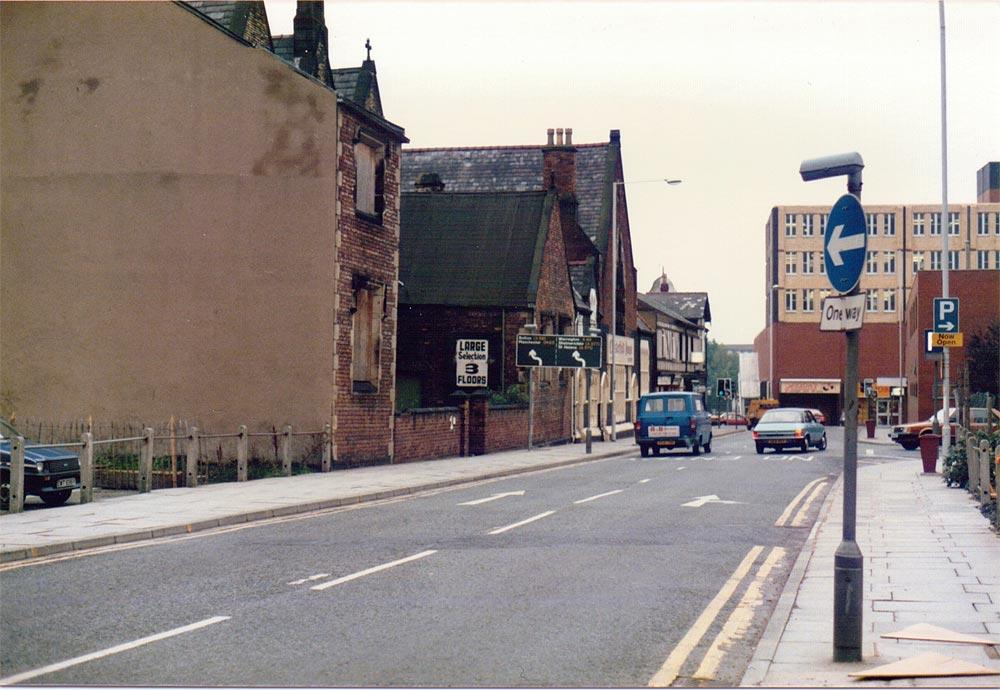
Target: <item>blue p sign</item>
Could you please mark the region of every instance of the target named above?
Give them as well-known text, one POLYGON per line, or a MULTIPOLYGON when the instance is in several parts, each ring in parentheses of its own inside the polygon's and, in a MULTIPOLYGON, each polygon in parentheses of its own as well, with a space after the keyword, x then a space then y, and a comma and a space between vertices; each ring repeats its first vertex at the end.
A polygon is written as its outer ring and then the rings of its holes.
POLYGON ((954 333, 959 331, 959 298, 934 298, 934 332, 945 333, 954 333))

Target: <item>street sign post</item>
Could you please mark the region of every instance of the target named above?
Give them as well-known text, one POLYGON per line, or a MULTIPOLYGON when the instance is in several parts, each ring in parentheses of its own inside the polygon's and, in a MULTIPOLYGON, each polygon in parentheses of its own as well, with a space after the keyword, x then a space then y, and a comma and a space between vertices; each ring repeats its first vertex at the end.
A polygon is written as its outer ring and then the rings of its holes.
POLYGON ((554 335, 545 334, 535 335, 518 334, 516 346, 516 365, 520 367, 557 367, 599 369, 602 365, 602 339, 598 336, 554 335))
POLYGON ((827 276, 831 286, 841 294, 849 293, 857 286, 866 256, 867 237, 864 211, 857 197, 852 194, 844 194, 834 205, 829 216, 826 233, 824 237, 824 259, 827 276))
POLYGON ((862 328, 865 308, 865 295, 860 294, 846 296, 825 298, 823 302, 820 331, 850 331, 862 328))
POLYGON ((932 332, 931 342, 932 346, 942 348, 963 347, 964 341, 963 333, 946 333, 932 332))
POLYGON ((934 318, 934 324, 933 331, 939 333, 956 333, 960 331, 959 322, 959 298, 936 298, 933 300, 934 318))
POLYGON ((458 339, 456 343, 456 385, 460 387, 488 387, 488 340, 482 339, 458 339))

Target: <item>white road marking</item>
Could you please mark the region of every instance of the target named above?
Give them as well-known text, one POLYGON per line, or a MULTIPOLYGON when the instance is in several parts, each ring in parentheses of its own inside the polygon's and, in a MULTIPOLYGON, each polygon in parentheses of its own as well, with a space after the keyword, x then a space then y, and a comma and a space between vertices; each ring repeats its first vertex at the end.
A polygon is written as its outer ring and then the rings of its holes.
POLYGON ((674 682, 687 658, 707 631, 716 617, 731 597, 759 555, 764 550, 764 546, 754 546, 743 559, 737 568, 670 654, 660 669, 648 683, 648 687, 668 687, 674 682))
POLYGON ((779 527, 785 526, 785 524, 795 507, 804 496, 817 484, 825 480, 826 479, 821 477, 810 482, 801 490, 799 494, 795 496, 773 525, 779 527))
POLYGON ((303 584, 307 582, 326 578, 331 576, 331 574, 325 573, 321 573, 297 580, 286 583, 291 586, 303 584))
POLYGON ((556 511, 552 510, 540 514, 527 519, 504 527, 498 528, 487 533, 490 535, 496 535, 529 523, 542 519, 555 513, 556 511))
POLYGON ((676 468, 678 471, 686 469, 686 467, 684 466, 680 466, 676 468))
POLYGON ((722 500, 716 495, 705 495, 703 496, 695 497, 695 499, 680 505, 683 507, 688 507, 699 508, 709 503, 732 504, 736 504, 741 502, 726 500, 722 500))
POLYGON ((230 616, 215 616, 204 620, 109 648, 104 650, 88 654, 53 664, 37 669, 20 673, 0 679, 0 685, 14 685, 22 683, 27 680, 115 654, 178 635, 197 630, 222 621, 229 620, 230 616))
POLYGON ((485 498, 459 503, 460 506, 473 506, 482 504, 499 499, 512 496, 522 496, 526 493, 522 489, 521 491, 517 491, 494 494, 493 496, 485 498))
POLYGON ((616 494, 620 493, 624 490, 614 490, 608 492, 575 501, 574 500, 574 504, 580 504, 616 494))
POLYGON ((735 460, 740 460, 742 458, 741 454, 740 456, 736 456, 731 459, 735 460))
POLYGON ((652 480, 647 478, 648 479, 643 479, 638 482, 638 483, 642 484, 650 482, 652 480))
POLYGON ((785 549, 781 547, 774 547, 762 564, 739 602, 714 640, 692 678, 702 680, 713 680, 725 654, 725 650, 731 648, 738 639, 744 635, 752 622, 754 611, 763 602, 762 588, 772 570, 785 554, 785 549))
POLYGON ((437 552, 436 550, 429 550, 404 558, 360 571, 340 578, 311 587, 312 590, 319 591, 378 572, 409 562, 429 556, 437 552))

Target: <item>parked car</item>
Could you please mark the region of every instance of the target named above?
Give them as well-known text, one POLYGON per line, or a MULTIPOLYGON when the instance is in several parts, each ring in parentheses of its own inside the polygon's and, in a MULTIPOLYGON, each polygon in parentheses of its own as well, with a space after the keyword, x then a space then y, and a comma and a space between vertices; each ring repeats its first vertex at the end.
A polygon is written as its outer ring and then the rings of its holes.
POLYGON ((747 417, 739 413, 733 412, 728 412, 723 414, 720 423, 721 425, 743 426, 748 423, 747 417))
POLYGON ((641 396, 638 407, 638 417, 634 424, 636 444, 640 446, 641 456, 646 457, 651 453, 658 456, 663 449, 689 448, 694 456, 702 451, 711 452, 712 430, 709 413, 705 410, 700 394, 688 392, 659 392, 641 396))
POLYGON ((714 412, 710 414, 710 421, 712 426, 716 426, 722 424, 722 414, 714 412))
MULTIPOLYGON (((57 506, 66 502, 74 489, 80 489, 80 468, 78 455, 63 448, 25 448, 24 469, 24 495, 37 495, 48 505, 57 506)), ((0 507, 8 509, 10 497, 10 476, 12 445, 13 437, 22 436, 7 420, 0 419, 0 507)), ((33 441, 26 440, 25 445, 35 445, 33 441)))
POLYGON ((747 430, 751 430, 766 410, 771 409, 778 408, 780 404, 777 400, 760 398, 752 400, 747 410, 747 430))
POLYGON ((809 411, 812 413, 818 423, 826 425, 827 424, 825 414, 821 410, 813 408, 809 408, 809 411))
MULTIPOLYGON (((939 410, 933 415, 924 421, 894 426, 889 435, 890 439, 898 443, 906 450, 916 450, 919 445, 919 438, 924 435, 932 433, 935 417, 939 426, 943 428, 943 410, 939 410)), ((987 425, 987 407, 974 407, 969 409, 969 428, 973 430, 985 429, 987 425)), ((956 439, 956 434, 958 413, 957 408, 949 408, 949 419, 952 444, 956 439)), ((992 412, 994 425, 1000 424, 1000 411, 994 408, 992 412)))
POLYGON ((752 431, 757 454, 763 454, 765 449, 769 447, 778 450, 789 447, 796 447, 805 452, 811 445, 821 451, 827 448, 827 439, 824 426, 817 421, 809 409, 801 408, 775 408, 765 412, 752 431))

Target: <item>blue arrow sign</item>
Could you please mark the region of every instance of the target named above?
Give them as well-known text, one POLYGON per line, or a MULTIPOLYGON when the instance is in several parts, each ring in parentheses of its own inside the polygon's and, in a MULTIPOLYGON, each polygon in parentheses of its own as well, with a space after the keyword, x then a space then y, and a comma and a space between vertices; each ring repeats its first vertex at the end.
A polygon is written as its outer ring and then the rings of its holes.
POLYGON ((848 293, 857 286, 865 260, 867 239, 864 210, 855 195, 847 194, 838 199, 832 209, 827 224, 827 229, 824 239, 824 259, 827 276, 831 286, 841 294, 848 293))
POLYGON ((955 333, 959 331, 959 298, 935 298, 933 307, 934 311, 934 324, 933 331, 940 333, 955 333))

